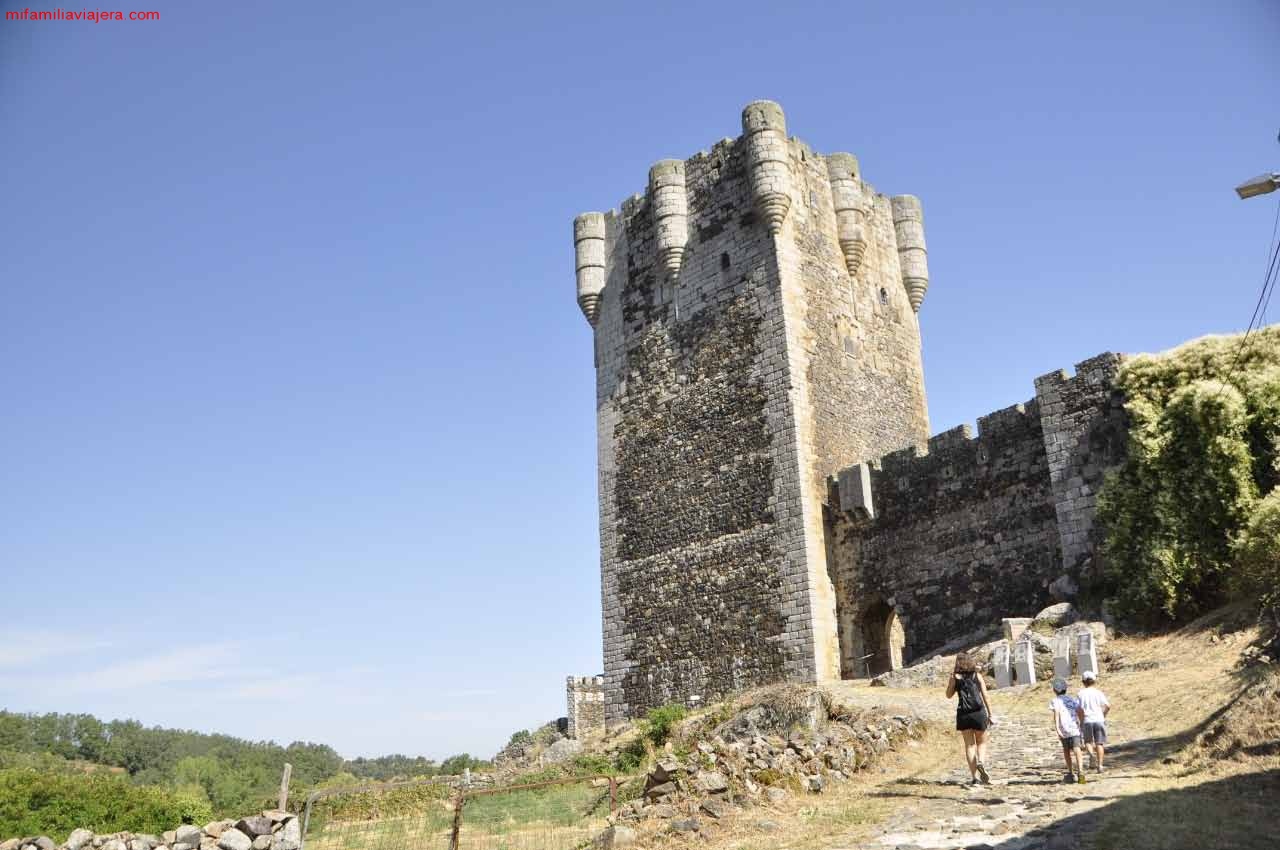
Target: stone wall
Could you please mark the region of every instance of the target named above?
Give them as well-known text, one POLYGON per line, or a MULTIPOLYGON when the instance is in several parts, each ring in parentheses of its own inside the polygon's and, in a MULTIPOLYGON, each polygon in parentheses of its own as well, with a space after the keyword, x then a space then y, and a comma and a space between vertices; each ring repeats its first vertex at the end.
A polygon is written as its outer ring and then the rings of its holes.
POLYGON ((1121 399, 1114 388, 1115 377, 1123 359, 1119 355, 1107 353, 1077 364, 1075 378, 1060 370, 1038 378, 1034 384, 1042 406, 1046 449, 1062 543, 1062 565, 1068 575, 1094 576, 1100 567, 1095 557, 1099 540, 1094 521, 1097 493, 1106 471, 1120 464, 1125 452, 1127 423, 1121 399))
POLYGON ((125 832, 97 834, 87 829, 75 829, 61 845, 44 836, 11 839, 0 842, 0 850, 113 850, 298 850, 302 845, 301 823, 296 815, 285 811, 267 810, 260 814, 236 820, 215 821, 204 826, 180 825, 160 835, 125 832))
POLYGON ((566 735, 572 739, 580 739, 605 728, 605 704, 604 681, 602 676, 586 677, 571 677, 567 678, 566 692, 567 700, 567 714, 566 735))
POLYGON ((1122 461, 1125 435, 1122 409, 1112 383, 1121 358, 1109 353, 1081 363, 1074 379, 1059 371, 1036 380, 1037 398, 979 419, 976 438, 966 425, 930 438, 926 454, 909 449, 890 454, 860 473, 870 480, 870 497, 830 480, 826 524, 841 627, 842 674, 848 677, 872 675, 891 667, 892 631, 900 629, 902 664, 941 645, 954 636, 983 628, 1011 612, 1034 612, 1050 602, 1074 595, 1084 565, 1096 543, 1093 522, 1095 493, 1105 471, 1122 461))
POLYGON ((594 330, 598 417, 605 687, 608 718, 613 722, 667 702, 720 694, 774 681, 833 678, 840 674, 835 597, 823 534, 824 478, 840 466, 924 440, 927 429, 916 313, 927 277, 917 201, 896 206, 863 183, 851 155, 821 156, 786 134, 780 107, 757 101, 743 110, 743 134, 685 160, 662 160, 651 169, 648 191, 624 201, 619 212, 582 214, 574 225, 578 301, 594 330))

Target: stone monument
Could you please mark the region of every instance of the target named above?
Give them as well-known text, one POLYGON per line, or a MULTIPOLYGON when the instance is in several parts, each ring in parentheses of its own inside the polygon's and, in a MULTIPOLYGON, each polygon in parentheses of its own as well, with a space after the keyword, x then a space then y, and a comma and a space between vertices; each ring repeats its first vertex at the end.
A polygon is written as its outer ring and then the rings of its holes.
POLYGON ((993 654, 993 664, 996 683, 996 688, 1006 688, 1012 686, 1012 674, 1010 656, 1010 644, 1006 641, 1001 641, 995 648, 993 654))
POLYGON ((1025 637, 1013 643, 1014 663, 1014 671, 1017 684, 1022 685, 1027 685, 1036 683, 1035 660, 1035 646, 1029 638, 1025 637))

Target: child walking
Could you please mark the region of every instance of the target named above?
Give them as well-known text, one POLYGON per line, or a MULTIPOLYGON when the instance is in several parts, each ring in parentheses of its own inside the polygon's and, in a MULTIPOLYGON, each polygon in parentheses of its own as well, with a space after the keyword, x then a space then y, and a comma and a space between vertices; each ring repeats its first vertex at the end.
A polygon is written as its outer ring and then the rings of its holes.
POLYGON ((1064 783, 1085 783, 1086 779, 1082 764, 1080 748, 1081 742, 1081 730, 1078 723, 1079 704, 1076 699, 1067 695, 1068 684, 1063 678, 1059 677, 1053 680, 1052 686, 1056 696, 1051 702, 1050 707, 1054 720, 1054 728, 1061 742, 1066 769, 1064 783))
POLYGON ((1081 675, 1084 686, 1077 695, 1079 706, 1077 714, 1082 723, 1083 739, 1085 747, 1089 749, 1094 768, 1099 775, 1103 772, 1104 749, 1107 742, 1106 725, 1106 718, 1111 706, 1105 694, 1095 686, 1097 675, 1091 671, 1087 671, 1081 675))

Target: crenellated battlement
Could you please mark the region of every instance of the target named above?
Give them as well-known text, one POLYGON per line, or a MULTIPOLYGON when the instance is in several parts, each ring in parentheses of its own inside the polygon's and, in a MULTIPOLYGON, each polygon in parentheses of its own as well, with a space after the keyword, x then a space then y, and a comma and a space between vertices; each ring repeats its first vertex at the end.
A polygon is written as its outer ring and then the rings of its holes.
MULTIPOLYGON (((826 169, 825 200, 835 214, 831 236, 838 245, 850 278, 858 276, 869 242, 869 231, 874 229, 877 199, 888 200, 896 276, 913 311, 919 310, 929 283, 921 204, 913 195, 882 196, 863 180, 857 157, 843 151, 823 157, 800 139, 787 136, 786 119, 780 104, 762 99, 746 105, 741 116, 742 135, 725 139, 685 160, 663 159, 650 169, 647 192, 626 198, 615 211, 582 213, 575 221, 574 236, 578 303, 593 327, 606 284, 603 242, 607 221, 629 220, 647 211, 660 266, 670 278, 679 275, 687 245, 699 235, 691 230, 690 204, 699 205, 685 179, 691 171, 713 176, 731 160, 737 160, 747 178, 753 209, 771 236, 779 238, 793 206, 811 206, 816 196, 806 173, 811 168, 826 169)), ((701 198, 701 204, 714 203, 713 198, 701 198)))

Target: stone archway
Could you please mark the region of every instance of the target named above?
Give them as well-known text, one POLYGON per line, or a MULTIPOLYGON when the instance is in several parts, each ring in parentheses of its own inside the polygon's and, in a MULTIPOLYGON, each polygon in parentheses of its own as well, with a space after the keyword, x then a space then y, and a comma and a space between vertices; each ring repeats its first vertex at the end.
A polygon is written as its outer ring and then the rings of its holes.
POLYGON ((905 633, 896 609, 882 600, 876 600, 864 609, 861 617, 862 657, 867 675, 873 677, 882 673, 901 668, 903 664, 903 651, 905 643, 905 633))

